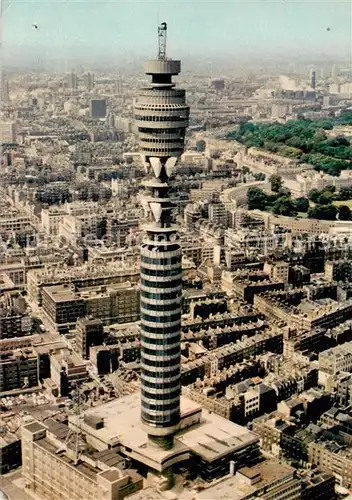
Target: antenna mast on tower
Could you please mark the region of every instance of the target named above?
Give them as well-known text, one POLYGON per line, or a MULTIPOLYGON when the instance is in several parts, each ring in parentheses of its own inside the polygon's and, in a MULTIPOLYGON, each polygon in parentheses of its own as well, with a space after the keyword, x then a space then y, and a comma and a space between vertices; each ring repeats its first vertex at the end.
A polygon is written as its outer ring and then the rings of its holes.
POLYGON ((166 59, 166 49, 167 29, 167 24, 163 21, 158 28, 158 39, 159 43, 158 58, 159 60, 163 60, 166 59))

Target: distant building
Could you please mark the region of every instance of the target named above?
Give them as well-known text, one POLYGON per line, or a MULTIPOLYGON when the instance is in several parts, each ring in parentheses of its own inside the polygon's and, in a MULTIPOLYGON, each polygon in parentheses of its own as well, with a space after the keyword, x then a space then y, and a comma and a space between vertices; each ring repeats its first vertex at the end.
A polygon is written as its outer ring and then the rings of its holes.
POLYGON ((77 384, 80 385, 87 379, 88 375, 86 364, 79 358, 77 354, 64 353, 62 354, 54 354, 50 356, 51 372, 51 379, 58 389, 59 396, 67 397, 77 384))
POLYGON ((293 500, 301 500, 301 488, 300 481, 295 476, 295 470, 291 467, 282 463, 270 460, 265 460, 255 465, 239 469, 235 475, 231 474, 231 470, 228 471, 230 475, 218 482, 214 485, 199 492, 195 498, 198 500, 208 499, 217 500, 249 500, 257 498, 268 500, 280 499, 293 500))
MULTIPOLYGON (((222 275, 222 289, 228 293, 233 294, 241 299, 253 304, 254 297, 256 294, 260 294, 266 291, 283 290, 285 281, 271 281, 268 275, 264 271, 239 270, 232 273, 224 271, 222 275)), ((287 271, 284 266, 279 266, 274 273, 275 276, 281 276, 285 277, 287 271)))
POLYGON ((310 463, 317 466, 323 470, 334 474, 337 484, 346 488, 351 488, 352 484, 352 476, 351 472, 352 468, 352 457, 350 449, 344 445, 330 440, 322 440, 318 442, 311 442, 308 446, 308 455, 310 463))
POLYGON ((16 141, 17 136, 16 123, 11 121, 1 121, 0 124, 0 144, 9 143, 15 143, 16 141))
POLYGON ((273 262, 265 262, 264 267, 264 271, 269 277, 271 281, 275 282, 279 282, 288 283, 289 273, 289 263, 282 261, 277 261, 273 262))
POLYGON ((7 75, 2 71, 1 70, 0 77, 0 101, 2 105, 6 105, 9 104, 10 100, 9 93, 9 87, 7 75))
POLYGON ((255 308, 262 313, 276 320, 285 322, 293 328, 297 328, 309 332, 321 328, 332 328, 352 318, 352 300, 340 302, 330 299, 314 300, 302 298, 298 300, 299 291, 292 293, 271 290, 267 288, 266 293, 258 291, 259 295, 254 295, 253 303, 255 308), (296 304, 294 305, 293 298, 294 294, 296 299, 296 304))
POLYGON ((210 203, 208 207, 208 214, 210 222, 216 224, 226 226, 228 217, 226 209, 224 204, 220 202, 216 202, 214 203, 210 203))
POLYGON ((321 384, 328 375, 335 375, 341 372, 352 372, 352 346, 350 342, 332 348, 324 351, 319 354, 319 381, 321 384))
POLYGON ((272 118, 277 119, 285 118, 288 113, 289 115, 290 108, 288 105, 284 104, 274 104, 272 105, 271 116, 272 118))
POLYGON ((48 317, 56 328, 61 332, 67 332, 70 327, 74 327, 77 319, 86 316, 86 304, 83 298, 75 293, 75 288, 68 285, 56 285, 58 286, 45 287, 43 290, 43 309, 48 317))
POLYGON ((5 474, 21 466, 22 462, 21 451, 21 430, 22 418, 17 414, 11 411, 7 412, 2 411, 0 422, 1 427, 0 444, 0 475, 5 474))
POLYGON ((311 70, 310 75, 310 85, 313 90, 315 89, 316 85, 316 74, 315 70, 311 70))
POLYGON ((77 76, 75 72, 71 72, 67 74, 67 87, 72 90, 76 90, 78 86, 77 76))
POLYGON ((91 346, 98 346, 103 344, 104 338, 104 334, 103 323, 98 319, 93 319, 85 318, 77 320, 76 329, 76 341, 79 354, 83 359, 89 359, 89 350, 91 346))
POLYGON ((90 102, 90 116, 93 118, 105 118, 107 113, 107 109, 106 100, 104 99, 91 99, 90 102))
POLYGON ((115 118, 116 118, 114 113, 113 112, 109 112, 106 116, 105 122, 108 127, 112 129, 115 128, 115 118))
POLYGON ((328 95, 326 96, 324 96, 323 99, 323 108, 326 108, 330 106, 330 96, 328 95))
POLYGON ((130 118, 126 117, 116 117, 115 120, 115 126, 118 131, 121 131, 125 133, 131 133, 133 130, 133 122, 130 118))
POLYGON ((22 349, 17 349, 13 351, 8 351, 1 355, 0 366, 0 392, 33 387, 38 386, 38 356, 30 347, 22 349))
POLYGON ((331 85, 330 83, 329 89, 329 93, 332 94, 339 94, 340 92, 340 84, 336 83, 332 83, 331 85))
POLYGON ((77 319, 87 316, 91 316, 101 320, 104 324, 115 323, 125 323, 139 320, 139 291, 137 287, 128 282, 122 284, 95 286, 97 287, 85 287, 82 289, 67 285, 59 285, 43 288, 43 309, 55 328, 59 329, 59 331, 64 332, 75 327, 77 319))
POLYGON ((304 196, 308 194, 313 189, 321 190, 328 186, 334 186, 337 192, 343 187, 352 187, 352 171, 346 170, 342 170, 339 177, 329 175, 323 172, 307 172, 296 175, 296 180, 300 187, 300 194, 304 196))
MULTIPOLYGON (((86 266, 76 267, 72 273, 70 281, 76 286, 82 289, 86 287, 123 283, 128 281, 135 285, 139 279, 139 271, 135 267, 131 268, 127 268, 111 265, 108 267, 103 265, 86 268, 86 266)), ((27 290, 29 298, 42 306, 43 300, 43 288, 55 285, 67 283, 67 270, 58 268, 55 273, 46 269, 33 269, 28 271, 27 276, 27 290)))
POLYGON ((119 95, 123 93, 123 86, 122 81, 121 79, 117 79, 115 82, 115 93, 119 95))
POLYGON ((91 73, 89 72, 84 75, 84 83, 88 91, 90 91, 93 89, 94 85, 94 75, 91 73))
POLYGON ((45 232, 53 236, 57 236, 59 233, 59 226, 67 212, 65 209, 56 207, 50 207, 46 209, 42 209, 41 214, 41 224, 45 232))
POLYGON ((225 88, 225 80, 223 79, 213 79, 211 83, 212 87, 216 89, 217 91, 226 89, 225 88))
POLYGON ((31 334, 32 328, 32 318, 28 315, 10 307, 0 307, 0 340, 7 339, 17 337, 27 336, 31 334))
POLYGON ((330 282, 352 282, 352 262, 349 260, 339 260, 337 261, 330 261, 325 263, 325 278, 330 282))

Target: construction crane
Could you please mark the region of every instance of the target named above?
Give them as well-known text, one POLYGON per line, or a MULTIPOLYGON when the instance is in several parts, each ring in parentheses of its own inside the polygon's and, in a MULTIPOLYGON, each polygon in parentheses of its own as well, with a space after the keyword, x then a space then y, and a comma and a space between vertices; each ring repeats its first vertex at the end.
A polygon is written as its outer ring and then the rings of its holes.
POLYGON ((159 60, 165 60, 166 58, 166 49, 167 29, 167 24, 164 22, 159 25, 158 30, 158 40, 159 44, 158 57, 159 60))
POLYGON ((74 427, 69 427, 68 433, 62 447, 57 450, 55 454, 60 454, 64 450, 69 457, 76 466, 79 462, 80 456, 85 447, 82 441, 81 418, 82 420, 81 411, 83 408, 83 399, 82 394, 77 383, 71 392, 72 397, 73 409, 73 414, 76 418, 74 423, 74 427))

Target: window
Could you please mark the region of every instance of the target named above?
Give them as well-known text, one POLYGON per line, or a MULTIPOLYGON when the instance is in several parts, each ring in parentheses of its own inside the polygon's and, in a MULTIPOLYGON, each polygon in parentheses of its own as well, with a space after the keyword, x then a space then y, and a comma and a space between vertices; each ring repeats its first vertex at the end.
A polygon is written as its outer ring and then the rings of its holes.
POLYGON ((158 350, 151 349, 144 347, 142 348, 144 353, 151 355, 158 356, 172 356, 180 353, 180 347, 178 346, 173 348, 167 349, 167 346, 165 346, 164 349, 158 350))
POLYGON ((143 313, 141 313, 141 319, 154 323, 169 323, 175 322, 180 320, 180 314, 172 314, 160 316, 153 316, 143 313))
POLYGON ((183 271, 181 271, 180 267, 178 267, 174 269, 161 269, 163 270, 157 269, 158 270, 153 269, 149 269, 142 267, 141 268, 141 273, 148 276, 164 277, 175 276, 179 275, 183 271))
POLYGON ((165 281, 159 281, 161 282, 155 281, 150 281, 143 278, 141 278, 141 285, 143 286, 147 286, 153 288, 175 288, 180 286, 181 284, 181 279, 165 281))
POLYGON ((142 265, 143 263, 155 265, 170 265, 177 264, 181 263, 181 257, 158 258, 154 258, 146 257, 142 255, 141 257, 141 261, 142 265))
MULTIPOLYGON (((163 368, 168 367, 175 365, 180 364, 180 355, 176 354, 174 358, 163 360, 159 359, 153 361, 143 357, 143 352, 142 354, 142 360, 143 364, 150 366, 163 368)), ((166 372, 169 373, 171 372, 166 372)))
POLYGON ((175 299, 179 297, 180 297, 180 293, 178 291, 174 292, 162 293, 153 293, 142 290, 141 293, 141 297, 158 300, 166 300, 175 299))
POLYGON ((179 307, 178 305, 174 303, 170 304, 150 304, 143 302, 142 303, 143 310, 144 309, 152 311, 173 311, 179 307))

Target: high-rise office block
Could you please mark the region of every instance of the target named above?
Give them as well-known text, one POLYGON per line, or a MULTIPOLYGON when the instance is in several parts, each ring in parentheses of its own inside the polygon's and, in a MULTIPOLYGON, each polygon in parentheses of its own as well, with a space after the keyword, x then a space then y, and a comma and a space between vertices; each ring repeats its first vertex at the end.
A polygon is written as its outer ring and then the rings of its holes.
POLYGON ((311 70, 310 73, 310 85, 313 90, 315 90, 316 84, 316 74, 315 70, 311 70))
POLYGON ((89 351, 90 347, 98 345, 102 345, 104 341, 104 330, 102 321, 99 319, 81 318, 77 320, 76 335, 76 342, 78 351, 80 356, 84 359, 89 359, 89 351))
POLYGON ((9 88, 8 79, 6 73, 3 71, 1 71, 0 76, 0 103, 1 105, 5 105, 9 104, 10 100, 9 95, 9 88))
POLYGON ((72 90, 78 89, 77 88, 78 84, 77 81, 77 77, 76 73, 72 72, 71 72, 67 74, 67 87, 72 90))
POLYGON ((123 87, 121 79, 117 79, 115 82, 115 90, 116 94, 120 94, 119 95, 123 93, 123 87))
POLYGON ((145 72, 153 78, 150 86, 141 90, 134 106, 135 119, 139 134, 141 153, 144 157, 146 168, 151 175, 145 182, 147 195, 143 200, 143 206, 151 222, 145 227, 146 233, 141 248, 141 418, 148 434, 150 442, 165 449, 171 448, 173 444, 173 436, 178 427, 180 419, 180 344, 181 318, 181 283, 182 279, 181 250, 176 230, 173 224, 173 205, 169 198, 169 179, 178 159, 184 151, 185 131, 189 123, 189 108, 186 104, 184 90, 176 89, 171 77, 180 73, 181 65, 179 61, 166 58, 166 23, 162 23, 158 29, 159 41, 159 50, 158 59, 145 62, 145 72))
POLYGON ((326 108, 330 106, 330 96, 327 95, 323 97, 323 107, 326 108))
POLYGON ((107 113, 107 109, 106 100, 104 99, 91 99, 90 102, 90 116, 94 118, 105 118, 107 113))
POLYGON ((11 121, 3 121, 1 122, 0 123, 0 144, 9 143, 15 143, 17 138, 17 134, 16 123, 11 121))
POLYGON ((90 91, 93 89, 94 85, 94 75, 91 73, 89 72, 85 74, 83 78, 84 79, 84 83, 88 91, 90 91))
POLYGON ((110 128, 112 129, 115 128, 115 121, 116 117, 114 113, 113 112, 109 112, 106 116, 105 121, 106 125, 110 128))
POLYGON ((333 64, 332 67, 331 74, 331 78, 334 80, 337 76, 337 69, 336 64, 333 64))
POLYGON ((218 91, 224 90, 225 88, 225 80, 223 79, 217 78, 219 79, 213 79, 211 82, 212 87, 216 89, 218 91))

